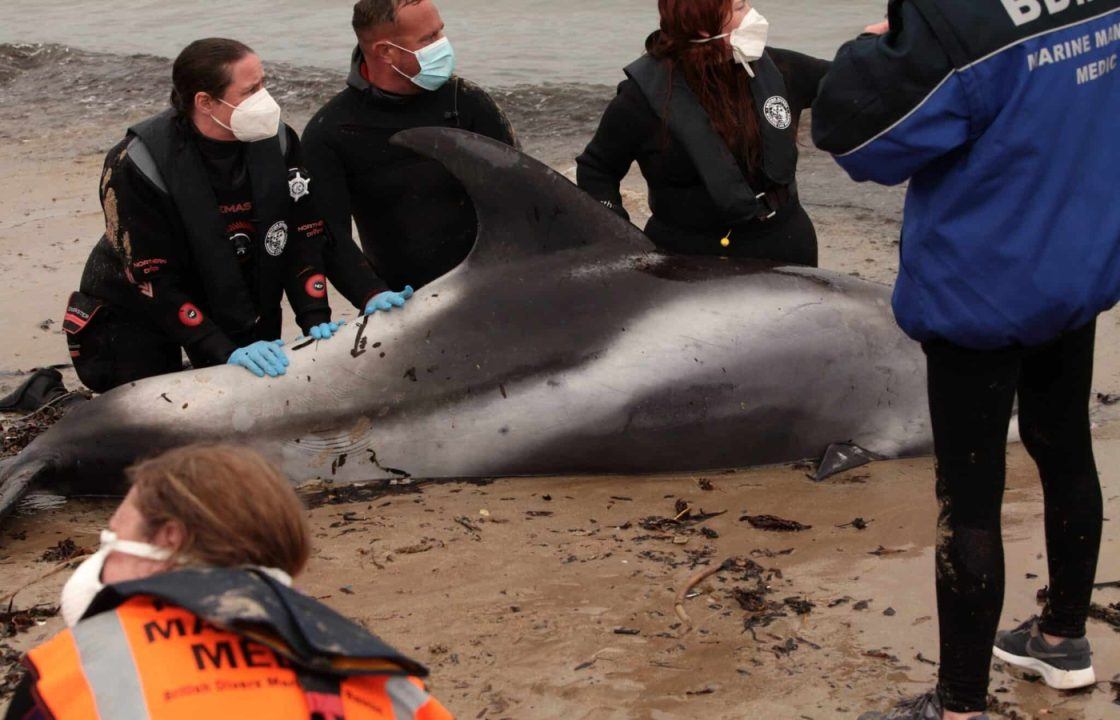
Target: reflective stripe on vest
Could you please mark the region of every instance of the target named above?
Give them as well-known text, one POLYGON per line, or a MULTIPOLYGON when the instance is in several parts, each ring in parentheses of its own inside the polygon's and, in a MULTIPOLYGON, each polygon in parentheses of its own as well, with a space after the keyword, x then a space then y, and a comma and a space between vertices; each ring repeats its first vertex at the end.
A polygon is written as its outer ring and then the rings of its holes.
POLYGON ((79 655, 83 673, 92 691, 100 718, 111 718, 123 720, 145 720, 150 717, 133 656, 119 616, 113 611, 96 616, 78 624, 71 632, 79 655))
MULTIPOLYGON (((208 717, 266 717, 278 720, 308 720, 309 703, 289 663, 264 645, 208 624, 181 608, 154 603, 150 598, 137 597, 114 610, 83 621, 28 654, 37 674, 36 692, 56 720, 197 720, 208 717)), ((346 720, 450 720, 451 716, 424 688, 419 679, 382 675, 346 677, 339 689, 346 720)))
POLYGON ((429 696, 426 691, 406 678, 395 677, 389 679, 386 684, 385 689, 392 699, 393 712, 398 720, 405 718, 415 718, 422 707, 428 702, 429 696))
POLYGON ((52 717, 60 720, 85 719, 95 720, 99 717, 93 693, 83 674, 73 670, 81 668, 80 656, 70 631, 65 631, 29 652, 28 657, 37 674, 36 691, 52 717))

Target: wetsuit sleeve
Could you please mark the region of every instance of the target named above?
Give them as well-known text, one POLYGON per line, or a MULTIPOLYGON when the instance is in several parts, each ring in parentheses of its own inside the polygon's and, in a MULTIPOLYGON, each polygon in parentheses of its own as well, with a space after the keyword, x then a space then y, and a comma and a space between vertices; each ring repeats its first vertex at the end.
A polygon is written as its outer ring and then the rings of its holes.
POLYGON ((617 95, 607 107, 593 138, 584 151, 577 159, 577 183, 579 187, 622 217, 629 220, 629 215, 623 205, 621 194, 621 184, 636 159, 643 135, 635 129, 640 126, 639 120, 653 113, 634 82, 628 80, 620 84, 617 95))
POLYGON ((789 100, 792 106, 802 109, 811 107, 816 99, 820 83, 831 67, 831 62, 793 51, 775 48, 770 51, 772 58, 785 79, 790 96, 789 100))
POLYGON ((353 237, 351 221, 351 201, 345 163, 333 144, 324 118, 318 114, 305 128, 302 143, 303 159, 312 178, 311 190, 315 205, 326 225, 326 234, 319 245, 325 274, 330 281, 348 301, 360 310, 364 308, 369 299, 378 293, 389 289, 387 283, 381 280, 353 237))
POLYGON ((300 328, 306 335, 314 326, 331 320, 331 310, 328 299, 323 257, 328 238, 326 223, 318 209, 315 187, 309 172, 303 165, 301 147, 294 131, 287 127, 289 138, 289 151, 285 159, 289 170, 289 186, 292 198, 289 226, 296 229, 289 239, 289 248, 285 254, 287 261, 285 269, 284 287, 300 328))
POLYGON ((467 81, 459 79, 462 106, 459 110, 463 128, 519 149, 521 147, 509 119, 494 99, 483 89, 467 81))
POLYGON ((175 211, 168 197, 143 176, 128 157, 125 145, 108 159, 103 172, 100 191, 106 226, 106 235, 137 298, 136 306, 174 341, 191 350, 192 355, 216 364, 225 363, 237 346, 206 316, 183 287, 182 274, 188 263, 181 241, 173 236, 171 216, 175 211))
POLYGON ((863 36, 843 46, 821 85, 813 111, 813 138, 818 147, 831 153, 854 180, 894 185, 908 179, 930 163, 970 141, 974 129, 973 104, 967 90, 928 23, 914 5, 908 2, 892 2, 889 9, 890 31, 884 36, 863 36))

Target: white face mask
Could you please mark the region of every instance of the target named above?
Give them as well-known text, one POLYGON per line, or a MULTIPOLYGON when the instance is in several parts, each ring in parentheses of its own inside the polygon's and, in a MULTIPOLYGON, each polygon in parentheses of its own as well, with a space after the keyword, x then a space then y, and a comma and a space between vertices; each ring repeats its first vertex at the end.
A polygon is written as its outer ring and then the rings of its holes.
POLYGON ((219 102, 233 108, 230 125, 226 125, 211 114, 210 116, 214 122, 232 132, 236 139, 243 142, 254 142, 271 138, 278 133, 281 114, 281 109, 265 88, 262 89, 245 99, 241 104, 234 106, 219 98, 219 102))
MULTIPOLYGON (((73 627, 79 622, 97 595, 105 586, 101 579, 102 570, 109 553, 116 552, 158 562, 165 562, 171 558, 172 552, 168 549, 141 542, 119 540, 113 531, 103 530, 101 534, 101 545, 97 552, 82 562, 65 584, 61 594, 61 613, 68 627, 73 627)), ((277 568, 258 567, 257 569, 284 585, 290 587, 293 581, 289 574, 277 568)))
POLYGON ((104 529, 101 533, 101 545, 97 552, 82 562, 65 584, 61 594, 61 612, 68 627, 73 627, 82 617, 96 596, 104 586, 101 575, 104 564, 109 554, 115 552, 155 561, 168 561, 172 554, 170 550, 146 543, 118 539, 115 533, 104 529))
POLYGON ((729 37, 733 55, 736 61, 743 65, 751 77, 755 76, 754 70, 748 64, 761 58, 765 50, 768 38, 769 22, 753 7, 744 17, 738 28, 729 33, 707 38, 692 40, 693 43, 702 44, 729 37))

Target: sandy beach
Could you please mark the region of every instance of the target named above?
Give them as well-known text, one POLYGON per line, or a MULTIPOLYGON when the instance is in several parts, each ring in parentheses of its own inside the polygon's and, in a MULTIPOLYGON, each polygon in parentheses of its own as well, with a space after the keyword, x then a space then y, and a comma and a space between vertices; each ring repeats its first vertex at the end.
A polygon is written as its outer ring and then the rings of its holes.
MULTIPOLYGON (((932 564, 935 512, 931 458, 876 463, 817 485, 794 466, 703 476, 524 479, 424 486, 406 494, 352 497, 339 505, 311 497, 316 553, 299 586, 432 667, 432 689, 459 718, 835 718, 855 718, 862 710, 931 685, 937 653, 932 564), (685 606, 695 625, 688 633, 673 609, 675 594, 698 568, 719 564, 736 557, 735 567, 701 582, 685 606), (774 514, 812 527, 799 532, 759 531, 740 517, 774 514), (722 513, 705 521, 670 524, 647 519, 675 517, 679 499, 695 513, 722 513)), ((69 361, 60 323, 65 302, 103 225, 96 192, 103 152, 116 140, 125 122, 40 129, 16 119, 11 109, 0 113, 0 285, 0 394, 19 384, 19 371, 69 361)), ((902 190, 855 185, 805 140, 800 171, 801 194, 820 234, 821 266, 890 284, 896 273, 902 190)), ((1095 619, 1089 627, 1100 684, 1092 690, 1064 695, 997 667, 993 674, 994 717, 1087 720, 1120 717, 1113 677, 1120 677, 1120 633, 1095 619)), ((16 517, 0 529, 0 595, 21 587, 54 567, 39 558, 64 539, 91 548, 112 509, 112 501, 80 500, 52 510, 16 517)), ((1036 611, 1035 594, 1046 582, 1038 475, 1020 445, 1010 449, 1004 533, 1008 546, 1008 591, 1004 627, 1036 611)), ((1119 581, 1120 425, 1112 408, 1094 400, 1098 460, 1105 488, 1105 534, 1097 581, 1119 581)), ((1099 322, 1095 393, 1120 393, 1120 314, 1112 312, 1099 322)), ((577 143, 540 136, 523 138, 527 149, 569 175, 577 143)), ((0 627, 0 654, 7 658, 44 640, 62 626, 54 617, 12 638, 0 627)), ((56 603, 65 573, 20 590, 14 608, 56 603)), ((646 214, 640 177, 628 180, 627 203, 639 224, 646 214)), ((1095 601, 1103 606, 1120 601, 1120 589, 1101 589, 1095 601)))

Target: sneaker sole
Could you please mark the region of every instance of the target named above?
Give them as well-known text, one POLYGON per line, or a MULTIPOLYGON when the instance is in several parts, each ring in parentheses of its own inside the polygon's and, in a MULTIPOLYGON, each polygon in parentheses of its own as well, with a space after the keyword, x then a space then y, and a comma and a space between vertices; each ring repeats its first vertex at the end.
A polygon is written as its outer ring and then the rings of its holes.
POLYGON ((1035 658, 1015 655, 1005 651, 997 647, 993 647, 993 654, 997 658, 1015 666, 1033 671, 1041 675, 1046 685, 1054 689, 1063 690, 1070 690, 1090 686, 1096 683, 1095 673, 1092 667, 1084 669, 1067 671, 1055 667, 1035 658))

